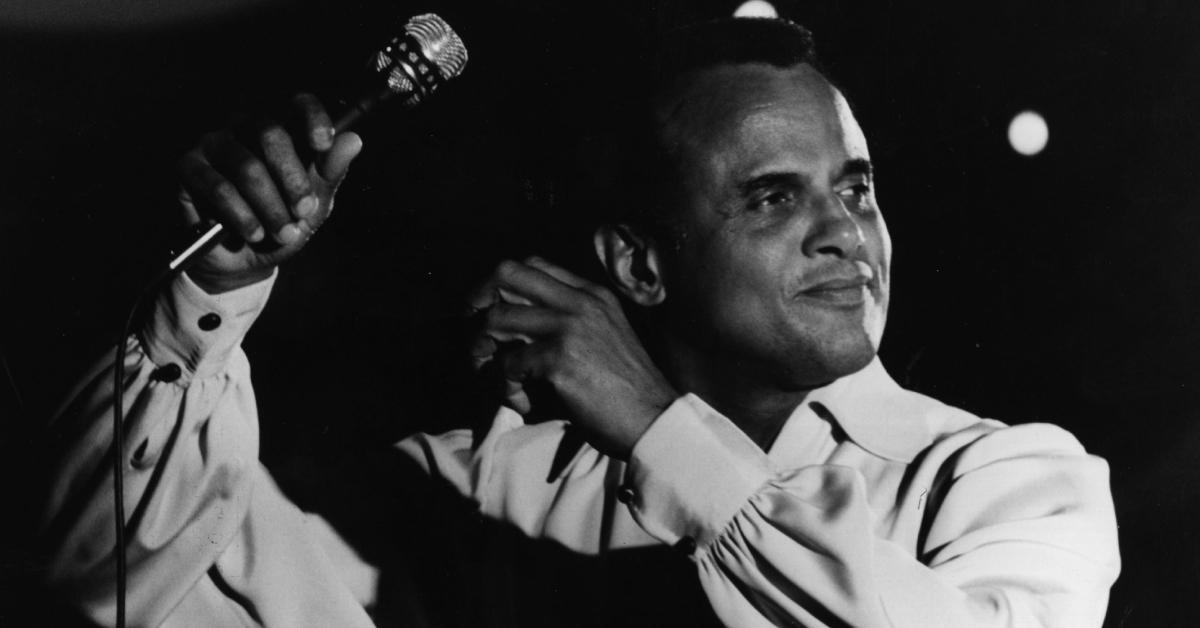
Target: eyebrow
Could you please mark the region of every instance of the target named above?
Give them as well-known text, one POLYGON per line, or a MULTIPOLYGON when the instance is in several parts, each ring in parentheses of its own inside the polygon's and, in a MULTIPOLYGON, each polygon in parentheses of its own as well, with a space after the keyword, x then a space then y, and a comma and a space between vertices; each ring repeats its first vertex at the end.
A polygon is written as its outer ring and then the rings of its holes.
MULTIPOLYGON (((795 189, 803 189, 807 184, 807 178, 792 172, 768 172, 738 183, 736 187, 743 196, 749 195, 757 191, 774 187, 789 187, 795 189)), ((839 179, 850 176, 861 175, 871 179, 874 174, 874 166, 870 160, 863 158, 855 158, 846 161, 842 166, 837 177, 839 179)))
POLYGON ((869 178, 873 177, 874 173, 874 166, 868 159, 862 158, 855 158, 847 161, 843 166, 840 173, 839 178, 855 175, 863 175, 869 178))
POLYGON ((786 187, 794 189, 800 189, 805 187, 807 183, 806 179, 798 174, 790 172, 768 172, 737 184, 738 191, 744 196, 748 196, 760 190, 777 187, 786 187))

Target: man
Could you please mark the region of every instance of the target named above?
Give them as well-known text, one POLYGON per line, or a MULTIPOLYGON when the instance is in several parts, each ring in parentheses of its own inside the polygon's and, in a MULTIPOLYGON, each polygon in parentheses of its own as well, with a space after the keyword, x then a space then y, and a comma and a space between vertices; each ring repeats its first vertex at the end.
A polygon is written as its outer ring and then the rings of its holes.
MULTIPOLYGON (((480 369, 496 368, 505 380, 505 403, 486 432, 414 436, 398 445, 428 473, 466 496, 485 515, 584 555, 604 554, 626 547, 669 546, 690 557, 712 612, 728 626, 1099 626, 1119 561, 1106 465, 1053 425, 1006 427, 898 388, 876 359, 888 304, 890 240, 876 200, 866 139, 845 99, 816 67, 808 32, 782 20, 720 20, 671 35, 658 60, 647 165, 620 218, 596 230, 595 249, 612 285, 604 288, 541 259, 504 263, 470 301, 482 324, 471 353, 480 369), (534 384, 550 386, 566 419, 525 426, 521 416, 538 403, 534 384), (636 334, 622 306, 645 319, 636 334)), ((241 339, 265 302, 275 268, 300 250, 330 213, 335 190, 361 145, 353 133, 332 137, 328 118, 313 98, 300 97, 309 124, 301 140, 319 155, 306 170, 287 132, 268 126, 249 147, 227 133, 212 134, 182 160, 189 221, 212 215, 234 229, 250 245, 216 249, 161 296, 144 331, 130 340, 126 477, 130 615, 136 625, 367 625, 376 587, 370 571, 325 524, 288 503, 258 461, 256 416, 241 339)), ((64 430, 77 430, 52 501, 50 527, 60 541, 51 576, 98 622, 112 621, 112 501, 106 487, 110 373, 102 368, 62 412, 64 430)))

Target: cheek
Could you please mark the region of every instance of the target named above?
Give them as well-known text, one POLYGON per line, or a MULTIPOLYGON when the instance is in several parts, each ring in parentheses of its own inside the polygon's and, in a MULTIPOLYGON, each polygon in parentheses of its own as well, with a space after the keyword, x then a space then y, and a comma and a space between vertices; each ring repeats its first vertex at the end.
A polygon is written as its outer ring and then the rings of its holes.
POLYGON ((871 249, 871 260, 881 275, 881 284, 886 287, 890 279, 890 263, 892 252, 892 245, 889 233, 885 222, 880 214, 876 213, 876 219, 864 223, 862 227, 871 249))
POLYGON ((782 290, 778 268, 783 257, 768 243, 714 230, 700 237, 690 236, 672 265, 676 302, 695 309, 691 312, 693 317, 706 318, 713 325, 720 327, 736 324, 746 324, 746 319, 754 320, 760 316, 769 303, 776 301, 782 290))
POLYGON ((886 324, 887 314, 890 298, 890 263, 892 251, 892 245, 889 232, 881 215, 873 224, 868 234, 868 238, 872 241, 874 260, 880 279, 880 289, 878 309, 872 312, 868 312, 868 318, 865 322, 866 329, 874 344, 877 349, 881 341, 886 324))
POLYGON ((751 238, 729 240, 712 252, 711 269, 713 308, 721 313, 721 317, 741 325, 762 326, 770 314, 782 308, 787 285, 786 268, 787 257, 783 248, 770 241, 760 241, 751 238))

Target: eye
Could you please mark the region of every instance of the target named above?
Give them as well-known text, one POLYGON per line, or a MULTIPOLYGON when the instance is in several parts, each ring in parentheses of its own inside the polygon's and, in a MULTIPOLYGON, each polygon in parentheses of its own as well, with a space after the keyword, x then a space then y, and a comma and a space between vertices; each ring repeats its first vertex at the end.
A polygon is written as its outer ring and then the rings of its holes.
POLYGON ((840 192, 841 195, 845 197, 861 197, 870 194, 871 188, 869 182, 859 182, 843 188, 840 192))
POLYGON ((871 182, 867 180, 855 182, 842 188, 838 193, 849 204, 856 206, 861 206, 866 204, 872 195, 872 187, 871 182))
POLYGON ((781 190, 768 193, 753 200, 750 205, 750 209, 757 211, 767 210, 777 206, 794 203, 795 199, 795 195, 792 191, 781 190))

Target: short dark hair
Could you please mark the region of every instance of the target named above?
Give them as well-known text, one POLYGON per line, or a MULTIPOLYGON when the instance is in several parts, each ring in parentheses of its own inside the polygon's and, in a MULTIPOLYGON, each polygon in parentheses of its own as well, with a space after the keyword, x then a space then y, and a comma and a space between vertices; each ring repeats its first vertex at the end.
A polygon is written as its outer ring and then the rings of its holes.
POLYGON ((663 37, 654 56, 651 79, 661 85, 691 72, 726 64, 763 63, 782 68, 788 68, 800 64, 817 65, 815 46, 811 32, 804 27, 788 20, 776 18, 723 18, 674 29, 663 37))
POLYGON ((635 81, 628 93, 637 94, 628 114, 615 121, 621 128, 607 139, 620 144, 607 150, 605 159, 617 159, 617 164, 609 164, 605 178, 608 189, 591 194, 591 201, 603 205, 592 209, 598 223, 624 222, 644 229, 659 240, 674 241, 675 227, 667 202, 666 182, 671 180, 674 161, 673 152, 662 142, 661 131, 654 115, 655 102, 668 90, 691 74, 721 65, 758 63, 787 68, 806 63, 827 76, 818 61, 812 34, 801 25, 779 18, 724 18, 676 28, 662 37, 644 65, 640 85, 635 81))

